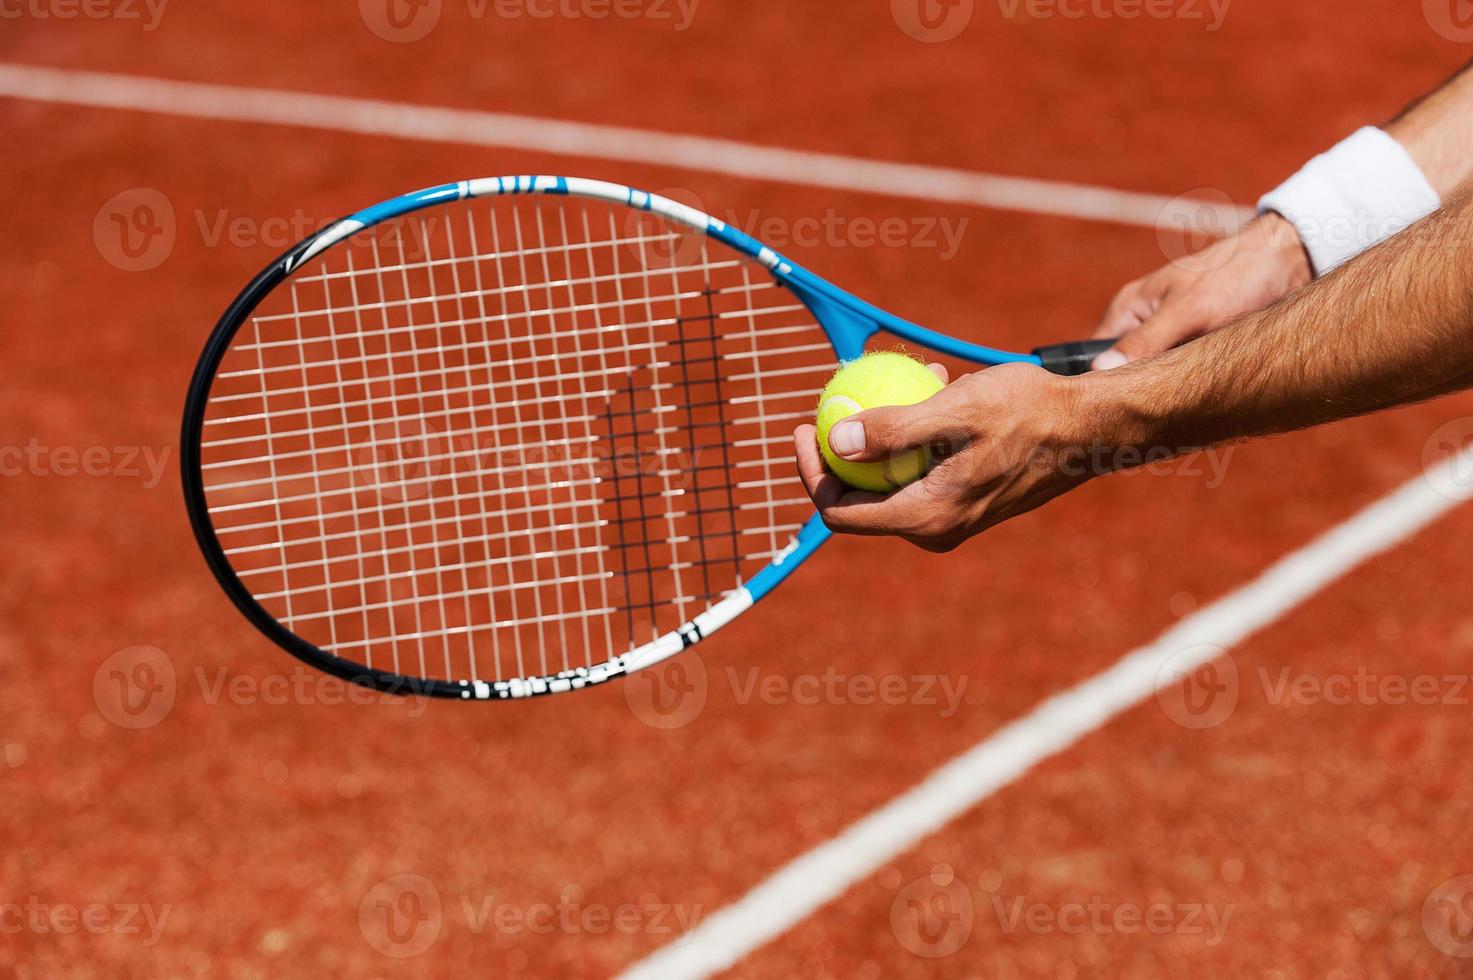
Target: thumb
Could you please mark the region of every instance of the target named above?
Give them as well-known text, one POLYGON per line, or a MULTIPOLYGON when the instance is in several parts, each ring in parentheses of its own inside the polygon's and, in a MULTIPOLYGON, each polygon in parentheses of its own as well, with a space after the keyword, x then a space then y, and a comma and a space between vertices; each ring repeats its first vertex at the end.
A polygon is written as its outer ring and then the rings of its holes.
POLYGON ((1122 335, 1114 348, 1097 358, 1095 364, 1097 368, 1117 366, 1168 350, 1201 331, 1201 319, 1196 310, 1184 302, 1169 302, 1143 323, 1122 335))
POLYGON ((830 447, 836 455, 848 461, 863 462, 883 461, 903 451, 928 446, 943 435, 945 415, 937 412, 929 400, 912 405, 876 408, 857 413, 838 422, 830 430, 828 437, 830 447))

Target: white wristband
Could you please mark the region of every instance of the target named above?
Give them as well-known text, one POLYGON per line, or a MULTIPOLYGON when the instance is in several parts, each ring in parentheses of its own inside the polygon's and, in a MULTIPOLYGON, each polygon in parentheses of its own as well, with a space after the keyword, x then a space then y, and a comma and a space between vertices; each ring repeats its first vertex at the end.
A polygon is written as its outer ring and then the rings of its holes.
POLYGON ((1386 132, 1374 127, 1364 127, 1327 152, 1311 160, 1298 173, 1259 201, 1258 212, 1275 211, 1294 224, 1305 246, 1316 276, 1321 276, 1437 209, 1441 204, 1439 196, 1405 148, 1386 132))

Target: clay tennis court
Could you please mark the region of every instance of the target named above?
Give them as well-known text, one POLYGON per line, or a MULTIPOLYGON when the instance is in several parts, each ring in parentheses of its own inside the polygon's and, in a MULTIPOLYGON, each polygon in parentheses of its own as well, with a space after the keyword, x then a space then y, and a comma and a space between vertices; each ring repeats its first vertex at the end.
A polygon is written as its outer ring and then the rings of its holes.
POLYGON ((200 558, 180 499, 179 413, 200 346, 238 288, 284 248, 339 215, 412 188, 478 175, 560 173, 605 177, 693 201, 881 306, 961 338, 1017 350, 1086 335, 1117 286, 1206 241, 1308 157, 1436 84, 1473 53, 1456 7, 1375 0, 1342 7, 1263 0, 1136 6, 979 2, 938 27, 905 3, 692 3, 169 5, 37 2, 10 7, 0 33, 0 108, 5 146, 0 512, 9 553, 0 584, 0 975, 51 977, 693 976, 794 977, 1451 977, 1473 975, 1473 690, 1470 473, 1445 462, 1473 433, 1468 395, 1106 478, 942 557, 887 540, 837 539, 752 614, 665 668, 575 695, 502 705, 401 701, 346 686, 296 663, 241 619, 200 558))

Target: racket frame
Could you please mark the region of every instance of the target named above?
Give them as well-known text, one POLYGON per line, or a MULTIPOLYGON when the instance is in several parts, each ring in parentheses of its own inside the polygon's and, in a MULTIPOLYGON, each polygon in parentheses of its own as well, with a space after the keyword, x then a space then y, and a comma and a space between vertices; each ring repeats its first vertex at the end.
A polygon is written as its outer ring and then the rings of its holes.
POLYGON ((372 668, 321 649, 286 628, 256 600, 226 556, 209 513, 201 463, 204 422, 215 375, 234 338, 266 296, 309 261, 362 230, 429 208, 477 198, 535 194, 584 197, 655 213, 676 224, 703 233, 757 262, 810 309, 841 363, 860 356, 868 339, 881 330, 933 350, 987 366, 1012 362, 1042 364, 1039 355, 1012 353, 958 340, 893 315, 832 284, 727 223, 681 203, 620 184, 587 178, 522 175, 465 180, 412 192, 355 213, 302 240, 260 272, 229 305, 206 342, 189 385, 182 421, 180 461, 184 496, 194 535, 214 576, 240 612, 268 638, 310 666, 334 676, 392 694, 475 700, 515 699, 581 688, 653 666, 704 640, 765 597, 831 536, 816 513, 802 526, 789 546, 740 588, 682 626, 630 652, 597 665, 572 669, 553 675, 500 680, 417 678, 372 668))

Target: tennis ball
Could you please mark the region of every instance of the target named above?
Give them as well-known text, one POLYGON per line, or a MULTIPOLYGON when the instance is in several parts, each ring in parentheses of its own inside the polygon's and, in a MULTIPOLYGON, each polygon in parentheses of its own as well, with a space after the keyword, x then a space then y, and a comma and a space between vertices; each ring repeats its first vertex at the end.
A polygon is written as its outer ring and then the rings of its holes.
POLYGON ((833 473, 851 487, 883 493, 892 491, 923 476, 931 462, 929 450, 922 448, 903 452, 886 461, 869 463, 848 462, 835 456, 829 444, 829 431, 839 421, 862 410, 879 407, 916 404, 927 399, 943 387, 942 381, 919 360, 898 352, 875 352, 845 364, 836 372, 820 396, 816 421, 819 446, 824 460, 833 473))

